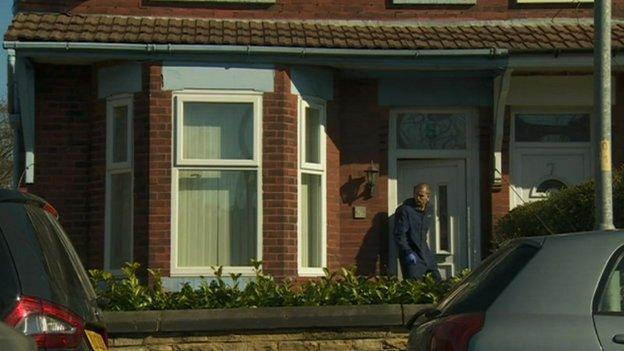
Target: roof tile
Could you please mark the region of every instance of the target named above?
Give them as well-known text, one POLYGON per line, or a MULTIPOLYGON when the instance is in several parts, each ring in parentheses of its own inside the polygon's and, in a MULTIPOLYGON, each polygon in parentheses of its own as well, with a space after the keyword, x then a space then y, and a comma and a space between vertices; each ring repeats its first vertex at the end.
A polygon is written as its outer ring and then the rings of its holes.
MULTIPOLYGON (((130 43, 146 43, 238 45, 255 45, 367 49, 459 49, 496 47, 513 51, 583 49, 588 50, 592 47, 593 27, 589 22, 557 24, 524 24, 505 21, 479 24, 429 25, 341 25, 295 21, 241 20, 216 20, 185 18, 160 18, 87 14, 75 15, 52 13, 17 13, 5 35, 5 41, 88 41, 130 43)), ((612 35, 614 48, 624 48, 624 23, 615 21, 612 35)))

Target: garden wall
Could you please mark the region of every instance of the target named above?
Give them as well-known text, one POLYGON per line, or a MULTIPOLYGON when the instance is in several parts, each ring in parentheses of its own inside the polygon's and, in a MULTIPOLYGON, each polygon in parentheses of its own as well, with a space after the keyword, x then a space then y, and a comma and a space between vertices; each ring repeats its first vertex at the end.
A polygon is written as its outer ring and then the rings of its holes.
POLYGON ((373 305, 367 306, 278 307, 199 310, 155 311, 121 312, 105 312, 105 319, 108 325, 110 350, 129 351, 186 351, 191 350, 204 351, 254 351, 258 350, 275 351, 290 351, 361 350, 365 351, 382 350, 405 350, 407 343, 408 329, 404 326, 415 313, 431 305, 373 305))

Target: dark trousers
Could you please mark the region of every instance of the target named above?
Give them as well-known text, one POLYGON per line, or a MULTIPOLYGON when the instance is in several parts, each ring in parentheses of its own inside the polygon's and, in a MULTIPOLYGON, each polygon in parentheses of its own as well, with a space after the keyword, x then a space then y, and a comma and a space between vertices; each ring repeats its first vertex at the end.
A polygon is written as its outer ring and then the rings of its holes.
POLYGON ((415 264, 409 264, 402 258, 400 259, 401 267, 404 279, 409 279, 413 280, 420 279, 429 271, 426 266, 422 260, 418 260, 415 264))
POLYGON ((437 269, 433 270, 427 268, 426 264, 422 260, 418 260, 415 264, 408 264, 404 258, 400 257, 401 268, 403 275, 403 279, 408 279, 415 280, 420 279, 427 273, 432 273, 432 274, 436 281, 440 282, 442 280, 439 272, 437 269))

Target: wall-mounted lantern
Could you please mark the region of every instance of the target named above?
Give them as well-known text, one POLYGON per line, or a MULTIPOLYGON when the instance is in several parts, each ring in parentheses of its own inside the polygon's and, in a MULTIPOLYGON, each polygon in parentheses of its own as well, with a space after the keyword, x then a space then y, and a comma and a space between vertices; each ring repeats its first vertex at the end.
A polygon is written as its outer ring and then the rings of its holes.
POLYGON ((374 196, 376 192, 376 189, 377 181, 379 173, 379 169, 374 165, 372 159, 369 166, 364 172, 365 172, 366 187, 367 187, 368 195, 369 198, 374 196))

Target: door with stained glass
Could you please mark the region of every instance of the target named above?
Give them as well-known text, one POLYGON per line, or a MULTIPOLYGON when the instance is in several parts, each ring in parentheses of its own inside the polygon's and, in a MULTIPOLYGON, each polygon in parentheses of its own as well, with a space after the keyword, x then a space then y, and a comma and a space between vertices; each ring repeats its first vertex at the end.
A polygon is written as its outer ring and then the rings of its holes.
POLYGON ((467 242, 466 207, 465 161, 458 159, 450 159, 446 160, 398 160, 398 200, 402 202, 412 196, 414 185, 425 182, 430 185, 432 193, 427 213, 429 217, 429 230, 427 238, 428 244, 437 257, 439 269, 443 278, 449 277, 455 274, 457 270, 467 266, 467 242))

